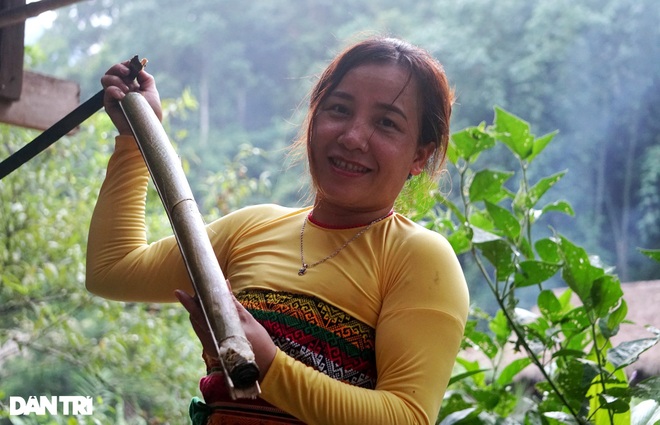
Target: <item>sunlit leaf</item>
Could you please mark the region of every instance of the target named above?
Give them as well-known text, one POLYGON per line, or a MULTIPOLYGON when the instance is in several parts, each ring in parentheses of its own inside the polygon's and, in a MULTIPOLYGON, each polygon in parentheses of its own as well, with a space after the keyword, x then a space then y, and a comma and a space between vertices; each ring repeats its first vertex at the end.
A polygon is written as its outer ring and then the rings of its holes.
POLYGON ((474 162, 478 157, 481 152, 491 148, 495 145, 495 139, 484 129, 484 125, 477 127, 470 127, 452 134, 450 148, 452 150, 450 159, 454 164, 458 158, 463 159, 468 162, 474 162))
POLYGON ((561 304, 555 295, 553 291, 549 290, 544 290, 539 293, 537 300, 537 304, 542 315, 547 318, 554 320, 558 316, 562 309, 562 305, 561 304))
POLYGON ((657 344, 660 339, 660 337, 658 336, 652 338, 645 338, 632 341, 626 341, 607 351, 607 359, 617 369, 623 368, 637 361, 640 355, 657 344))
POLYGON ((502 231, 509 239, 516 239, 520 234, 521 227, 517 219, 506 209, 492 203, 486 201, 486 208, 496 228, 502 231))
POLYGON ((660 262, 660 249, 646 249, 638 248, 638 249, 641 253, 654 260, 660 262))
POLYGON ((470 407, 472 408, 465 409, 460 411, 454 412, 448 415, 441 421, 439 425, 452 425, 457 424, 464 420, 475 413, 477 407, 470 407))
POLYGON ((591 288, 590 294, 591 306, 598 317, 603 317, 608 314, 611 308, 618 305, 619 301, 623 295, 620 282, 617 278, 611 275, 606 275, 595 280, 591 288))
MULTIPOLYGON (((566 173, 566 171, 562 171, 540 180, 528 190, 526 197, 524 199, 524 207, 530 209, 534 207, 538 203, 542 196, 560 180, 566 173)), ((516 203, 520 206, 520 201, 516 203)))
POLYGON ((515 377, 519 373, 531 364, 531 359, 528 357, 518 359, 514 360, 504 368, 496 380, 497 384, 502 385, 512 382, 515 377))
POLYGON ((642 381, 634 385, 631 389, 631 394, 636 397, 640 399, 648 399, 653 400, 658 403, 660 403, 660 376, 653 376, 642 381))
POLYGON ((591 288, 595 280, 601 277, 604 273, 603 269, 592 267, 589 257, 584 249, 574 244, 562 236, 559 244, 565 264, 565 266, 562 270, 562 276, 568 285, 579 297, 585 305, 590 303, 591 288))
POLYGON ((534 140, 532 149, 532 153, 526 158, 528 162, 532 162, 534 158, 542 152, 547 146, 551 142, 558 132, 554 131, 538 138, 534 140))
POLYGON ((495 315, 488 323, 488 327, 493 333, 498 343, 501 347, 507 342, 511 334, 511 328, 507 319, 502 310, 500 308, 495 315))
POLYGON ((498 107, 495 107, 495 128, 498 134, 498 139, 502 141, 515 155, 522 159, 527 159, 532 153, 534 138, 530 131, 530 127, 529 123, 514 115, 498 107))
POLYGON ((599 393, 599 399, 601 406, 610 411, 616 414, 627 412, 630 410, 629 402, 625 399, 618 397, 616 397, 606 393, 599 393))
POLYGON ((515 276, 514 282, 517 287, 522 287, 539 284, 549 279, 556 274, 560 267, 557 264, 533 260, 526 260, 528 261, 523 261, 518 264, 520 271, 515 276))
POLYGON ((626 317, 628 312, 628 308, 625 299, 621 299, 618 307, 612 312, 611 312, 607 318, 607 324, 610 329, 612 329, 618 326, 623 322, 626 317))
MULTIPOLYGON (((657 425, 660 420, 660 403, 658 400, 648 399, 639 403, 632 408, 631 425, 657 425)), ((660 392, 660 388, 657 388, 655 393, 656 399, 660 392)))
POLYGON ((475 243, 480 251, 490 262, 496 269, 497 281, 505 281, 515 270, 512 260, 514 255, 515 255, 510 245, 505 241, 500 238, 496 239, 485 240, 482 242, 475 242, 473 237, 473 243, 475 243))
POLYGON ((499 353, 498 347, 494 343, 490 337, 490 336, 482 332, 473 332, 469 337, 473 344, 481 350, 489 359, 493 359, 499 353))
POLYGON ((553 420, 557 423, 571 425, 578 425, 577 420, 572 416, 566 413, 558 411, 552 412, 546 412, 542 415, 546 417, 553 420))
POLYGON ((515 173, 512 172, 498 171, 486 169, 476 172, 470 184, 469 191, 470 198, 472 202, 487 200, 491 202, 496 203, 503 199, 507 196, 508 192, 503 188, 503 184, 515 173))
POLYGON ((451 385, 455 383, 463 380, 478 374, 481 374, 488 371, 490 369, 480 369, 476 370, 473 370, 462 373, 455 375, 452 376, 449 381, 448 385, 451 385))
POLYGON ((545 239, 540 239, 533 245, 540 258, 546 262, 557 263, 561 262, 562 260, 560 248, 556 240, 549 238, 543 238, 545 239))
POLYGON ((446 236, 446 237, 452 248, 457 255, 467 252, 471 249, 472 245, 470 238, 466 230, 468 228, 461 226, 458 230, 446 236))
POLYGON ((566 201, 556 201, 547 205, 542 208, 542 214, 553 211, 562 213, 566 214, 570 216, 574 216, 575 214, 573 209, 570 203, 566 201))

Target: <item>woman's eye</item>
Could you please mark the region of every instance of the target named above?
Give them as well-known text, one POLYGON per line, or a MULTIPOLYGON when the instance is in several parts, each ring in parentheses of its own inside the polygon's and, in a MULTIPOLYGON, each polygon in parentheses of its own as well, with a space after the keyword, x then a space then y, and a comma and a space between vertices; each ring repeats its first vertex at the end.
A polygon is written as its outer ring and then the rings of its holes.
POLYGON ((330 107, 330 109, 331 111, 339 114, 348 114, 349 110, 345 105, 339 104, 335 104, 330 107))
POLYGON ((388 118, 384 118, 382 119, 381 119, 380 123, 383 127, 392 128, 398 128, 395 122, 392 120, 388 118))

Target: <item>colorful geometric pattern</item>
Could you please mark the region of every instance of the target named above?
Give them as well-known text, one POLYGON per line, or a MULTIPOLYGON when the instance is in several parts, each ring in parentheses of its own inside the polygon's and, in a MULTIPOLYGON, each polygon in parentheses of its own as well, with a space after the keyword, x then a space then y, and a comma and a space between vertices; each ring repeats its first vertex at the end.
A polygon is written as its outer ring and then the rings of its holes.
POLYGON ((355 386, 371 389, 375 388, 376 381, 375 344, 375 330, 371 327, 331 305, 315 297, 299 294, 261 290, 246 290, 237 295, 238 300, 268 331, 276 345, 287 354, 309 366, 333 378, 355 386))
MULTIPOLYGON (((375 330, 362 322, 318 298, 304 295, 263 290, 246 290, 237 295, 237 299, 267 330, 277 346, 290 356, 333 378, 355 386, 371 389, 375 388, 376 380, 375 347, 375 330)), ((300 421, 261 399, 251 400, 247 399, 231 400, 222 374, 214 371, 200 380, 200 389, 206 402, 194 399, 190 406, 190 415, 194 425, 258 425, 303 424, 300 421)))

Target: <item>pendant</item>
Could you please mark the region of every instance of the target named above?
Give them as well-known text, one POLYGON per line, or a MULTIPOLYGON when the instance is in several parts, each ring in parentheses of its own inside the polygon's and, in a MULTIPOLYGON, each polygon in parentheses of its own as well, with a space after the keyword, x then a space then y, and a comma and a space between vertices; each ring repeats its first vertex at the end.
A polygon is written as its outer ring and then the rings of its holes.
POLYGON ((303 267, 299 269, 298 274, 299 276, 303 276, 305 274, 308 267, 308 265, 307 264, 303 264, 303 267))

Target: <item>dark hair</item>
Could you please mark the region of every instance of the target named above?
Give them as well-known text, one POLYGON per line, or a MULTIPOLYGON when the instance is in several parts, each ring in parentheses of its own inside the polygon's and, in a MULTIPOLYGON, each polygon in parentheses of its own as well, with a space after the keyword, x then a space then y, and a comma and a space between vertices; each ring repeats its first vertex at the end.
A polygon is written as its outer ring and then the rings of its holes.
POLYGON ((450 135, 449 127, 452 104, 454 99, 453 91, 450 87, 442 65, 426 51, 402 40, 391 38, 377 37, 358 42, 341 53, 329 64, 312 90, 310 96, 310 104, 303 133, 296 142, 296 146, 304 145, 309 150, 315 117, 320 106, 338 85, 347 73, 353 69, 362 65, 377 63, 393 63, 403 67, 409 71, 411 79, 417 84, 420 96, 421 122, 419 145, 425 145, 431 143, 435 144, 435 150, 425 167, 427 173, 432 176, 437 175, 445 158, 450 135))

